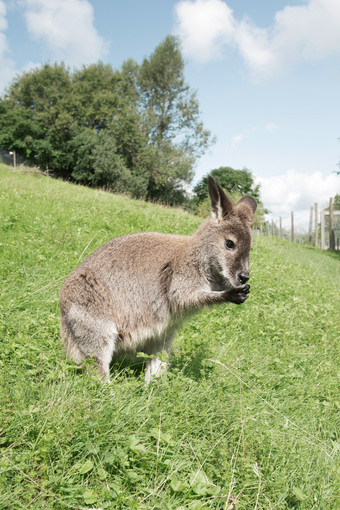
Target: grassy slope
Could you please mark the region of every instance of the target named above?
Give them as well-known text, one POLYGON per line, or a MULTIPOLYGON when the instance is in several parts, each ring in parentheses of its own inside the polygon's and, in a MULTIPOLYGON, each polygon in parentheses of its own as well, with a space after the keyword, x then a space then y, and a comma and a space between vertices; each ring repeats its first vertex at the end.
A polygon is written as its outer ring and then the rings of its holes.
POLYGON ((198 225, 199 219, 182 212, 152 205, 42 177, 12 173, 0 166, 1 297, 0 315, 0 508, 88 508, 227 509, 234 500, 238 509, 267 508, 340 509, 340 470, 339 323, 339 259, 323 252, 276 239, 256 237, 251 255, 251 297, 243 306, 225 305, 205 310, 188 322, 177 336, 169 375, 145 388, 142 375, 132 366, 112 366, 112 388, 102 388, 65 359, 60 343, 58 311, 58 293, 65 275, 98 246, 117 235, 144 230, 191 234, 198 225))

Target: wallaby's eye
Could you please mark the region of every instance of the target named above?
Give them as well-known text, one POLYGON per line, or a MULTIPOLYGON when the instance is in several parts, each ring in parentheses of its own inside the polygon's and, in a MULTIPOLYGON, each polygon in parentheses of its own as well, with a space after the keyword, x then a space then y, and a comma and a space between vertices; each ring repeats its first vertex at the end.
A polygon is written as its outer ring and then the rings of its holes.
POLYGON ((235 247, 235 243, 233 241, 229 240, 225 240, 225 247, 229 250, 233 250, 235 247))

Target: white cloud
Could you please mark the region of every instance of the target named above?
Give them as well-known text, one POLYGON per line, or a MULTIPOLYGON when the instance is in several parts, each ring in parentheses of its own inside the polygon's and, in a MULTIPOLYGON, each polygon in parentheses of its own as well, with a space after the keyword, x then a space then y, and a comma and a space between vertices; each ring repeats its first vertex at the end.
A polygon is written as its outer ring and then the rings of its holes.
POLYGON ((270 132, 276 131, 278 128, 278 127, 274 122, 270 122, 266 124, 265 129, 266 130, 270 132))
POLYGON ((314 172, 313 174, 299 173, 294 169, 290 169, 285 174, 268 178, 256 177, 256 183, 261 184, 261 197, 265 207, 271 211, 270 218, 277 222, 281 216, 285 226, 289 226, 291 211, 294 211, 296 224, 307 228, 309 220, 310 208, 317 202, 320 209, 328 206, 329 198, 340 192, 340 177, 335 174, 331 174, 325 177, 319 172, 314 172))
POLYGON ((6 36, 4 32, 7 30, 6 7, 4 1, 0 0, 0 70, 1 68, 0 77, 0 95, 4 89, 12 79, 15 74, 15 65, 13 60, 8 57, 9 49, 6 36))
POLYGON ((189 0, 185 0, 178 2, 175 6, 175 14, 177 22, 176 32, 181 37, 184 50, 186 54, 193 55, 201 61, 204 62, 214 58, 219 58, 223 53, 224 46, 232 42, 234 34, 234 20, 232 11, 226 3, 220 0, 196 0, 193 2, 189 0))
POLYGON ((234 149, 242 142, 252 133, 255 133, 257 130, 257 128, 249 128, 238 134, 233 136, 231 139, 230 143, 229 141, 229 146, 232 150, 234 149))
POLYGON ((88 64, 96 61, 102 58, 107 53, 108 49, 107 44, 102 37, 98 34, 94 24, 94 14, 92 5, 86 0, 23 0, 24 12, 28 31, 32 38, 45 44, 51 53, 53 59, 60 61, 63 60, 66 64, 78 66, 82 64, 88 64))
POLYGON ((259 28, 252 24, 248 18, 238 24, 234 38, 239 51, 254 76, 266 74, 268 69, 276 72, 277 68, 277 60, 275 55, 270 46, 269 37, 268 33, 266 29, 259 28))
POLYGON ((232 141, 232 146, 234 146, 234 147, 243 141, 244 137, 244 133, 240 133, 240 134, 233 136, 232 141))
POLYGON ((309 0, 306 5, 292 7, 287 5, 282 11, 277 12, 275 16, 274 33, 272 39, 272 45, 275 52, 290 50, 290 56, 298 52, 298 56, 310 59, 322 58, 340 50, 340 2, 337 0, 309 0))
POLYGON ((183 49, 186 54, 204 62, 222 56, 228 47, 233 47, 237 48, 254 77, 272 75, 302 60, 316 60, 340 53, 340 0, 306 0, 306 5, 288 6, 276 13, 272 25, 268 28, 260 28, 256 26, 247 18, 239 21, 234 16, 226 1, 218 0, 180 0, 175 7, 176 24, 175 31, 181 38, 183 43, 183 49))

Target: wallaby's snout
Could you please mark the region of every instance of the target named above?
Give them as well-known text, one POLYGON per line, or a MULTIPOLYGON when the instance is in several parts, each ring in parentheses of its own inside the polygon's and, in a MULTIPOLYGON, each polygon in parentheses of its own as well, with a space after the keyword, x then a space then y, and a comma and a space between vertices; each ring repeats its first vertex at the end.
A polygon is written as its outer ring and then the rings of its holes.
POLYGON ((239 274, 239 279, 242 284, 246 284, 250 277, 249 273, 248 273, 243 272, 239 274))
POLYGON ((100 377, 108 379, 110 363, 113 357, 134 355, 141 351, 151 356, 146 361, 146 382, 165 371, 168 365, 160 359, 158 353, 170 350, 175 333, 187 316, 206 305, 229 302, 241 304, 247 299, 250 287, 246 284, 249 278, 249 253, 252 241, 251 222, 257 205, 253 197, 243 197, 235 206, 211 175, 208 182, 212 214, 192 236, 169 235, 152 232, 132 234, 113 239, 93 253, 67 278, 60 292, 61 326, 62 339, 68 355, 79 363, 91 357, 96 361, 100 377))

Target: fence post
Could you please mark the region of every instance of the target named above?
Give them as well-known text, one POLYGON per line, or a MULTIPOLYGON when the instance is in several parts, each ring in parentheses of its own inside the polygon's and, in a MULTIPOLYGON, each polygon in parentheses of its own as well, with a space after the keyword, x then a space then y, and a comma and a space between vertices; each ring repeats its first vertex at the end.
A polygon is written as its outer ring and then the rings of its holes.
POLYGON ((294 214, 292 210, 291 215, 291 240, 293 243, 295 239, 294 234, 294 214))
POLYGON ((335 251, 335 241, 334 222, 334 213, 333 202, 333 198, 330 198, 329 207, 329 246, 330 250, 335 251))
POLYGON ((16 153, 17 152, 13 151, 13 165, 15 169, 16 167, 16 153))
POLYGON ((274 235, 274 221, 272 218, 271 229, 271 234, 273 238, 274 235))
POLYGON ((282 218, 280 215, 280 238, 282 238, 282 218))
POLYGON ((325 249, 325 215, 324 211, 322 211, 320 212, 321 222, 321 248, 324 249, 325 249))
POLYGON ((315 203, 315 247, 318 247, 318 205, 319 204, 315 203))
POLYGON ((310 207, 310 215, 309 228, 309 232, 308 241, 311 245, 312 241, 312 232, 313 216, 313 207, 310 207))

